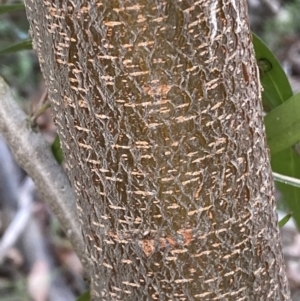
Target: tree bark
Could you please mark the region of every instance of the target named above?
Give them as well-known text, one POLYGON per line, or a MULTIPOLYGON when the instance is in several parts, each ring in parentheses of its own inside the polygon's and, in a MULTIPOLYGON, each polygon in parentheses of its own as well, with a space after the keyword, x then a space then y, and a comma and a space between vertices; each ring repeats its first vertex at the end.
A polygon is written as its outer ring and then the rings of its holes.
POLYGON ((68 174, 77 195, 77 206, 82 229, 92 266, 92 300, 290 300, 280 245, 271 173, 264 132, 258 75, 249 29, 246 1, 228 0, 187 1, 177 0, 111 0, 41 1, 25 0, 33 38, 46 82, 65 156, 68 174))

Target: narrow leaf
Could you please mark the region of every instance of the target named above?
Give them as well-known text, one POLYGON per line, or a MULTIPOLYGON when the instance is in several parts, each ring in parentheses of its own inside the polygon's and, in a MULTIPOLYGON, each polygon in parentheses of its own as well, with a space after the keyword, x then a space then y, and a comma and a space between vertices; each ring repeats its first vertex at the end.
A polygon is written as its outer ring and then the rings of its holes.
POLYGON ((90 292, 89 290, 87 291, 80 296, 76 301, 90 301, 90 292))
POLYGON ((28 40, 24 40, 18 43, 1 50, 0 51, 0 55, 11 53, 17 52, 19 51, 28 50, 32 49, 32 40, 30 39, 26 39, 28 40))
POLYGON ((292 212, 291 212, 285 216, 280 220, 278 224, 279 224, 279 228, 281 228, 289 221, 292 216, 292 212))
POLYGON ((271 156, 271 164, 273 172, 275 172, 276 180, 275 184, 277 188, 280 192, 280 196, 281 200, 285 202, 288 206, 289 210, 293 212, 293 217, 299 229, 300 229, 300 187, 297 187, 295 180, 291 180, 291 178, 300 179, 300 158, 298 154, 291 148, 290 148, 271 156), (289 177, 287 178, 277 177, 276 173, 282 175, 289 177), (293 183, 295 185, 290 185, 293 183))
POLYGON ((16 4, 4 5, 0 5, 0 15, 2 14, 11 12, 21 10, 25 10, 25 5, 22 3, 14 3, 16 4))
POLYGON ((63 160, 63 153, 61 148, 59 136, 57 135, 54 141, 51 146, 51 149, 54 156, 56 160, 60 165, 63 160))
POLYGON ((285 102, 274 109, 266 115, 264 119, 266 130, 268 147, 270 148, 271 154, 275 154, 296 144, 300 139, 300 92, 290 98, 285 102))
POLYGON ((264 108, 267 112, 271 110, 281 104, 292 96, 293 94, 289 81, 285 73, 277 59, 274 55, 269 49, 262 41, 262 40, 252 33, 253 38, 253 42, 257 63, 259 67, 260 73, 260 78, 263 89, 262 96, 262 100, 264 108))
MULTIPOLYGON (((284 71, 281 67, 278 61, 268 48, 257 36, 253 34, 253 41, 257 62, 259 66, 261 83, 263 87, 262 100, 265 111, 268 112, 279 106, 293 96, 293 93, 287 77, 284 71)), ((284 143, 290 144, 294 142, 288 142, 286 141, 277 146, 276 135, 277 128, 275 129, 274 121, 276 118, 271 115, 265 119, 268 139, 269 138, 268 144, 271 149, 271 160, 272 170, 276 173, 294 178, 300 179, 300 158, 291 147, 285 148, 284 143)), ((288 206, 293 213, 293 217, 299 229, 300 229, 300 187, 291 186, 291 181, 279 181, 278 177, 276 180, 276 187, 281 191, 281 198, 288 206)), ((284 118, 288 117, 291 110, 289 112, 284 118)), ((283 139, 287 137, 279 139, 279 143, 283 139)), ((295 132, 291 135, 294 136, 295 132)))

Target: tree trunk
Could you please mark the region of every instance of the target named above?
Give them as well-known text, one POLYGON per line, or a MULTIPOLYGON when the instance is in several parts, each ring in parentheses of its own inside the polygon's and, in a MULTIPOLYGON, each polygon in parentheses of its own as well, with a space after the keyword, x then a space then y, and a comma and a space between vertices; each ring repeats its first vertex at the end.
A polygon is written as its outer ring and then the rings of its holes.
POLYGON ((230 0, 185 1, 179 0, 107 0, 43 1, 25 0, 34 42, 45 78, 65 156, 68 174, 77 195, 77 205, 83 233, 91 261, 92 300, 290 300, 279 239, 271 173, 264 132, 258 75, 249 29, 246 1, 230 0))

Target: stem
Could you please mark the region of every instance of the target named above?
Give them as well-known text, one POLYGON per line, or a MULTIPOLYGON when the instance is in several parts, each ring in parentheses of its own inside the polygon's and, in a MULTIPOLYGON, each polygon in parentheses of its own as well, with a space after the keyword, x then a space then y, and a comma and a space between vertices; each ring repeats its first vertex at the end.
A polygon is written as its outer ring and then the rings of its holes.
POLYGON ((32 127, 35 127, 37 124, 37 118, 42 115, 45 111, 51 107, 51 106, 50 102, 48 102, 44 104, 31 115, 30 119, 30 123, 32 127))
POLYGON ((88 260, 86 259, 85 248, 81 233, 75 203, 75 196, 71 187, 68 179, 62 169, 55 160, 51 152, 48 144, 40 133, 30 130, 26 125, 27 116, 20 108, 14 99, 8 86, 0 76, 0 131, 3 135, 12 151, 17 162, 32 178, 36 185, 37 189, 56 215, 62 227, 86 269, 88 260))
POLYGON ((280 182, 286 184, 288 184, 295 187, 300 187, 300 180, 295 178, 283 175, 273 172, 273 177, 275 181, 280 182))

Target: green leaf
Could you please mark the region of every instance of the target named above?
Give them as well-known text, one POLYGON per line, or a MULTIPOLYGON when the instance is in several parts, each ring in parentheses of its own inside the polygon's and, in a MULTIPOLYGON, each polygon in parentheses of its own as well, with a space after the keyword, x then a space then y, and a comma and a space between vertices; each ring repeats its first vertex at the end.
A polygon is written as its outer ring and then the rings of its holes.
POLYGON ((264 120, 266 129, 267 141, 271 154, 275 154, 296 144, 300 139, 300 92, 290 98, 285 102, 274 109, 265 116, 264 120))
POLYGON ((260 78, 263 89, 262 96, 262 100, 264 108, 266 112, 270 111, 284 102, 292 96, 293 94, 289 81, 285 73, 277 59, 274 55, 262 41, 262 40, 252 33, 253 38, 253 42, 257 63, 259 67, 260 73, 260 78))
MULTIPOLYGON (((300 179, 300 158, 298 154, 291 148, 290 148, 271 156, 271 164, 273 172, 275 173, 293 178, 300 179)), ((300 229, 300 188, 294 186, 296 185, 291 186, 290 183, 292 181, 281 181, 279 182, 277 177, 275 184, 280 193, 281 200, 285 202, 288 206, 289 210, 293 212, 293 217, 299 229, 300 229)))
POLYGON ((27 39, 17 43, 4 49, 0 50, 0 55, 11 53, 17 52, 19 51, 28 50, 32 49, 32 41, 31 39, 27 39))
POLYGON ((0 15, 2 14, 11 12, 21 10, 25 10, 25 5, 22 3, 14 3, 16 4, 4 5, 0 5, 0 15))
POLYGON ((63 153, 61 148, 59 136, 57 135, 54 141, 51 146, 51 149, 54 156, 56 160, 60 165, 63 160, 63 153))
POLYGON ((76 301, 90 301, 90 292, 89 290, 87 291, 80 296, 76 301))
POLYGON ((292 216, 292 212, 291 212, 285 216, 280 220, 278 224, 279 224, 279 228, 281 228, 289 221, 292 216))
MULTIPOLYGON (((276 58, 268 48, 257 36, 253 34, 253 42, 257 61, 260 71, 260 79, 263 87, 262 100, 265 111, 268 112, 281 105, 293 96, 293 93, 287 77, 284 71, 276 58)), ((284 142, 288 145, 292 145, 295 138, 296 133, 292 131, 292 140, 288 137, 281 137, 277 143, 276 139, 280 125, 275 117, 277 113, 270 115, 266 116, 265 121, 269 147, 271 148, 271 164, 273 172, 295 178, 300 179, 300 158, 290 146, 284 146, 284 142), (282 139, 289 140, 282 142, 282 139)), ((289 182, 279 182, 276 178, 276 186, 281 193, 281 197, 293 213, 293 216, 300 230, 300 187, 291 186, 289 182)), ((292 110, 289 108, 287 113, 282 113, 277 116, 286 120, 292 110)), ((288 129, 293 126, 290 123, 287 126, 288 129)), ((294 119, 298 119, 293 112, 294 119)), ((279 110, 287 109, 284 107, 279 110)), ((285 120, 284 124, 287 124, 285 120)))

